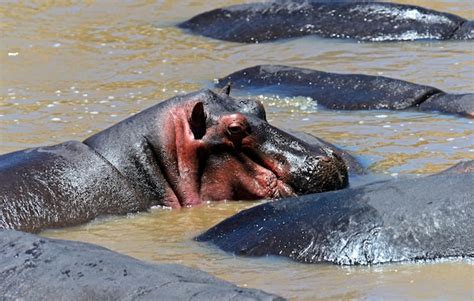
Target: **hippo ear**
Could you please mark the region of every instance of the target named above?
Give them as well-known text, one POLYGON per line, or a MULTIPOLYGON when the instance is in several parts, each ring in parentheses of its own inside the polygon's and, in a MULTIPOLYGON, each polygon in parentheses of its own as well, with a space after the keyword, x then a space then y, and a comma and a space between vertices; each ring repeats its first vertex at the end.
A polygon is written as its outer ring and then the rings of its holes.
POLYGON ((194 105, 191 116, 189 120, 190 127, 194 135, 195 140, 196 139, 200 139, 205 135, 206 131, 206 121, 207 117, 204 108, 203 102, 199 102, 194 105))
POLYGON ((228 96, 230 95, 232 83, 230 82, 228 82, 219 92, 220 94, 224 94, 228 96))

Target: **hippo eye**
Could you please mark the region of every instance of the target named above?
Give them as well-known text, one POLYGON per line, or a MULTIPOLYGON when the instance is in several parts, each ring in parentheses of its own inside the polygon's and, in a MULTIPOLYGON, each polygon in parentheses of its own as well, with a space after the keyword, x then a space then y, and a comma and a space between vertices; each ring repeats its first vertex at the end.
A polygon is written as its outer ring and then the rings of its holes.
POLYGON ((230 136, 237 137, 241 137, 246 135, 246 130, 244 126, 238 123, 235 123, 228 126, 227 131, 230 136))
POLYGON ((250 135, 250 126, 245 116, 239 113, 223 116, 220 121, 224 124, 225 134, 235 145, 239 145, 246 136, 250 135))

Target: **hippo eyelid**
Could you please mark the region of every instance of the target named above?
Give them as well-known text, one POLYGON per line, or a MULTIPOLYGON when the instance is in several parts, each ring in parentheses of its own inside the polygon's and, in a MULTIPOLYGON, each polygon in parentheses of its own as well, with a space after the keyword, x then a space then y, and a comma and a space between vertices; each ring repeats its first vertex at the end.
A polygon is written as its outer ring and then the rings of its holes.
POLYGON ((228 132, 233 135, 236 134, 240 134, 244 132, 243 126, 239 125, 232 125, 228 127, 228 132))

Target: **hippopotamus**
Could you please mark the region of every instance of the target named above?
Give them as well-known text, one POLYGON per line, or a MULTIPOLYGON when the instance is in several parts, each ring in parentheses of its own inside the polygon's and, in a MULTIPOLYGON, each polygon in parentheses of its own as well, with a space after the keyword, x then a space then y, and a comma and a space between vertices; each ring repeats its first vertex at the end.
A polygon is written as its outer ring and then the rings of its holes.
POLYGON ((204 300, 242 300, 283 301, 283 298, 255 289, 238 287, 231 283, 218 279, 203 271, 178 264, 150 263, 126 256, 96 245, 81 242, 51 239, 13 230, 2 230, 0 234, 0 290, 3 300, 204 300))
POLYGON ((467 117, 474 117, 474 93, 460 94, 451 94, 430 86, 420 85, 401 80, 380 76, 375 76, 359 74, 345 74, 331 73, 310 69, 276 65, 258 65, 237 71, 218 80, 217 88, 231 81, 234 89, 249 93, 273 93, 283 96, 303 96, 310 97, 320 105, 328 109, 345 110, 370 110, 374 109, 403 110, 436 111, 448 114, 455 114, 467 117))
POLYGON ((120 214, 141 211, 159 205, 174 208, 195 206, 205 201, 267 199, 339 189, 348 186, 347 170, 344 162, 335 151, 322 145, 311 145, 270 125, 266 120, 265 111, 261 103, 250 99, 234 99, 225 93, 203 90, 164 101, 88 138, 82 142, 71 141, 52 146, 40 147, 14 152, 0 156, 0 229, 11 228, 24 231, 37 232, 45 228, 61 227, 87 222, 101 215, 120 214))
POLYGON ((470 40, 474 38, 474 22, 452 14, 432 10, 412 5, 379 2, 361 1, 337 1, 279 0, 270 2, 241 4, 217 9, 202 13, 178 25, 179 27, 207 37, 234 42, 249 43, 259 43, 311 35, 327 38, 335 38, 374 42, 381 41, 434 40, 470 40))
POLYGON ((271 255, 284 256, 300 262, 309 263, 331 263, 345 265, 364 265, 407 261, 430 260, 442 258, 474 258, 474 177, 474 173, 446 173, 418 178, 380 182, 342 190, 282 199, 245 210, 223 221, 196 238, 199 241, 209 242, 226 251, 245 256, 256 256, 271 255))

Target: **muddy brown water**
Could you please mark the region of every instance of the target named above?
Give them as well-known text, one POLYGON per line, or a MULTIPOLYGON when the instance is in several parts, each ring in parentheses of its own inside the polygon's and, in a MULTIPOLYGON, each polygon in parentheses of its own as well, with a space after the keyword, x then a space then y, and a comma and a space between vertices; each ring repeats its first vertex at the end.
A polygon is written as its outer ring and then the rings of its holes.
MULTIPOLYGON (((246 1, 105 1, 3 1, 0 5, 0 153, 73 139, 80 140, 166 98, 212 85, 212 80, 247 66, 272 63, 312 68, 332 72, 352 72, 393 77, 434 86, 453 93, 474 92, 474 47, 472 42, 359 43, 310 37, 259 45, 244 45, 213 40, 185 33, 172 25, 205 10, 246 1)), ((159 262, 175 262, 199 268, 243 286, 258 288, 296 300, 337 299, 474 299, 474 268, 472 262, 459 261, 395 264, 367 267, 344 267, 329 265, 306 265, 279 258, 241 258, 193 241, 193 237, 221 220, 257 203, 244 202, 209 203, 198 208, 171 211, 157 208, 149 212, 120 217, 102 218, 83 226, 43 232, 44 236, 92 242, 141 259, 159 262)), ((474 159, 474 120, 432 113, 373 111, 341 112, 324 110, 305 98, 282 99, 262 94, 270 122, 277 126, 309 132, 356 153, 372 172, 396 178, 414 177, 439 171, 463 159, 474 159)), ((457 14, 474 20, 474 1, 436 0, 432 1, 403 1, 457 14)))

